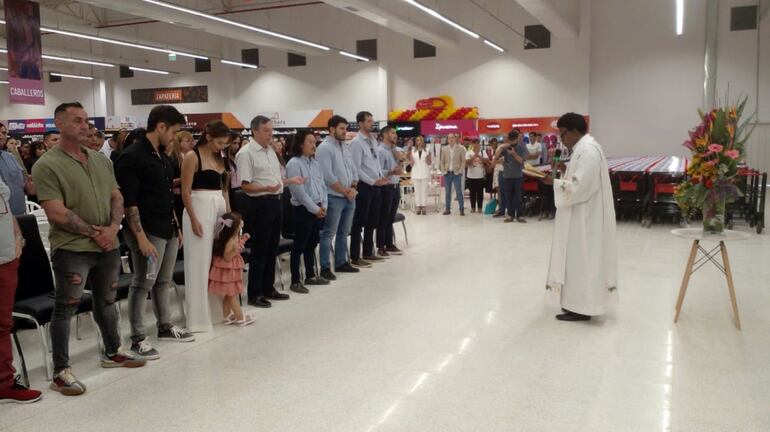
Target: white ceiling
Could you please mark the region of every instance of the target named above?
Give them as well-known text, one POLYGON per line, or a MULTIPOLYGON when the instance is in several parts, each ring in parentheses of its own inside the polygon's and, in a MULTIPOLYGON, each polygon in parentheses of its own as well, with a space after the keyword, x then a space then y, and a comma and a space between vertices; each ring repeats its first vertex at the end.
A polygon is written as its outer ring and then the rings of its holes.
MULTIPOLYGON (((42 21, 44 26, 219 58, 240 59, 239 50, 249 46, 300 53, 308 56, 325 55, 322 50, 200 17, 169 9, 140 0, 40 0, 42 21), (159 29, 157 22, 169 23, 159 29)), ((372 27, 375 32, 390 31, 445 47, 453 47, 465 35, 400 0, 327 0, 323 2, 308 0, 162 0, 168 3, 322 44, 334 49, 348 49, 356 43, 349 40, 339 23, 372 27), (335 23, 320 22, 314 28, 287 25, 286 14, 311 19, 319 10, 337 10, 335 23), (285 19, 279 20, 272 19, 280 14, 285 19)), ((542 22, 555 27, 554 37, 572 37, 577 30, 574 0, 418 0, 425 5, 494 41, 521 44, 524 25, 542 22)), ((61 35, 44 34, 43 49, 59 55, 70 53, 71 57, 146 62, 159 58, 158 54, 125 47, 109 46, 100 42, 84 41, 61 35)), ((0 36, 4 36, 4 27, 0 25, 0 36)))

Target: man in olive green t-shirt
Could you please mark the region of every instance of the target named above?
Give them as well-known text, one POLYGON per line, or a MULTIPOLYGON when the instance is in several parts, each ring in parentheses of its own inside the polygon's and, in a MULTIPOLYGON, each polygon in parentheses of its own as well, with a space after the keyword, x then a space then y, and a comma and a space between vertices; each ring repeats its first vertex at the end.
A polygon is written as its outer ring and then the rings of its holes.
POLYGON ((101 363, 103 367, 139 367, 146 364, 120 349, 117 311, 114 305, 120 264, 117 235, 123 215, 123 198, 118 188, 110 162, 102 155, 86 148, 89 126, 87 113, 78 102, 61 104, 55 111, 55 123, 61 134, 61 143, 47 152, 34 164, 32 176, 37 188, 37 195, 50 223, 51 258, 56 282, 55 304, 50 324, 55 375, 50 388, 65 395, 78 395, 85 392, 85 385, 76 379, 70 368, 68 350, 70 319, 77 311, 87 281, 93 294, 93 313, 103 337, 105 349, 101 363))

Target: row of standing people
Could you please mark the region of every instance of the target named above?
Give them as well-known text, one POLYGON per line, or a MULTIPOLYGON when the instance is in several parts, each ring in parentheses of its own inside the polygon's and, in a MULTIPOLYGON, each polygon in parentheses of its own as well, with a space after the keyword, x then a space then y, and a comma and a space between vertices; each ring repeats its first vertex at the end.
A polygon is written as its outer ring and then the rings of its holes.
POLYGON ((174 163, 165 150, 185 123, 184 116, 171 106, 156 106, 149 115, 146 133, 136 135, 112 162, 89 146, 89 127, 87 111, 77 102, 59 105, 54 114, 62 140, 37 162, 31 174, 50 225, 51 259, 55 277, 55 304, 51 324, 54 376, 51 388, 65 395, 81 395, 87 388, 72 372, 69 355, 69 325, 86 287, 93 293, 94 315, 104 342, 102 367, 140 367, 161 355, 149 342, 143 314, 146 299, 150 293, 159 341, 192 342, 196 333, 212 329, 208 292, 222 296, 225 324, 248 325, 254 320, 241 310, 235 297, 244 291, 242 279, 243 263, 240 253, 249 240, 248 304, 270 308, 270 301, 290 298, 274 289, 275 263, 282 219, 280 199, 284 185, 290 186, 297 234, 292 252, 292 290, 307 293, 299 277, 299 259, 304 254, 306 273, 305 284, 325 283, 336 278, 333 272, 355 272, 400 251, 393 243, 392 220, 395 214, 400 166, 394 151, 395 131, 383 131, 385 144, 379 145, 371 133, 371 113, 359 113, 360 134, 349 144, 343 144, 348 122, 337 115, 328 122, 331 135, 320 147, 315 160, 315 137, 308 133, 295 141, 296 156, 286 168, 289 178, 284 177, 277 155, 271 146, 273 128, 269 118, 258 116, 251 123, 252 138, 235 156, 235 166, 245 198, 241 203, 247 235, 241 236, 242 225, 239 214, 231 211, 230 194, 231 176, 226 149, 233 136, 222 122, 209 123, 192 151, 183 158, 179 185, 184 208, 181 224, 174 210, 174 163), (121 348, 116 303, 120 257, 118 235, 122 222, 124 238, 131 252, 133 275, 128 298, 131 329, 131 350, 121 348), (173 271, 179 246, 184 246, 186 329, 172 324, 169 305, 173 271), (321 241, 321 275, 314 274, 314 248, 321 241), (330 258, 331 242, 336 235, 334 268, 330 258), (374 229, 378 232, 378 254, 372 249, 374 229), (364 255, 360 257, 360 230, 364 230, 364 255), (350 256, 347 252, 348 232, 353 221, 350 256), (379 205, 388 210, 383 216, 372 210, 379 205), (361 184, 367 192, 358 194, 361 184))

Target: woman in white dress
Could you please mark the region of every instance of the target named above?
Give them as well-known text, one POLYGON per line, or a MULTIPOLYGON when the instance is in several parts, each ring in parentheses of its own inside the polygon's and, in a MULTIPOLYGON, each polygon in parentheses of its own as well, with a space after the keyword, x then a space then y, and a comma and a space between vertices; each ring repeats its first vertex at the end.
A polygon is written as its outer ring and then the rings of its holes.
POLYGON ((193 150, 185 156, 182 166, 182 196, 185 209, 183 214, 185 293, 185 311, 189 332, 207 332, 212 330, 212 322, 208 296, 208 279, 212 256, 214 229, 218 218, 230 209, 228 194, 229 182, 229 170, 221 153, 230 141, 230 130, 222 121, 213 121, 208 123, 200 139, 193 150))
POLYGON ((423 136, 416 137, 416 149, 408 148, 407 158, 412 167, 411 175, 411 179, 415 189, 415 203, 417 214, 426 215, 425 205, 426 204, 428 184, 431 177, 430 170, 431 172, 432 159, 430 152, 426 150, 425 142, 423 136))

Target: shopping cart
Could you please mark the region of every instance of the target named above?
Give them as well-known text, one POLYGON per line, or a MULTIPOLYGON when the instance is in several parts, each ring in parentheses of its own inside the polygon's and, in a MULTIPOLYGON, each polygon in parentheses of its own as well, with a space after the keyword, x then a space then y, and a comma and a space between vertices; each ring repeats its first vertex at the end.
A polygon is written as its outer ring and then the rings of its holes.
POLYGON ((727 229, 732 229, 735 225, 737 221, 741 221, 756 229, 757 233, 761 234, 764 228, 764 214, 767 177, 767 173, 762 173, 757 170, 746 167, 740 169, 736 178, 736 185, 741 192, 741 196, 734 202, 727 205, 725 218, 727 229))
POLYGON ((650 227, 653 223, 668 217, 681 226, 686 226, 686 221, 682 216, 681 210, 674 196, 677 185, 684 180, 687 163, 687 159, 673 156, 669 156, 657 162, 646 170, 649 184, 649 192, 645 215, 642 221, 642 227, 650 227))

